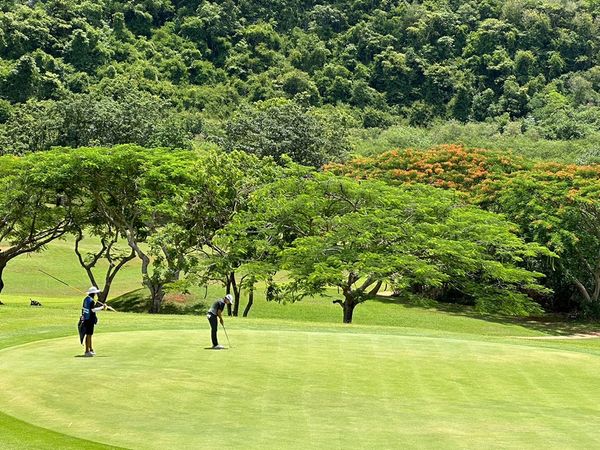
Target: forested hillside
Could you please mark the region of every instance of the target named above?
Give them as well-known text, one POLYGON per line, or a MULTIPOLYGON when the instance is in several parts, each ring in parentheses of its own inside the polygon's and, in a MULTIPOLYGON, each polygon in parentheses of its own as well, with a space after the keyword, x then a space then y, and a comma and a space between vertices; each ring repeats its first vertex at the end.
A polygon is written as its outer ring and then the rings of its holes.
POLYGON ((58 146, 109 145, 128 142, 148 146, 189 147, 196 141, 211 141, 222 147, 278 156, 284 152, 301 162, 316 165, 338 158, 351 149, 347 130, 395 125, 427 126, 435 121, 490 122, 547 140, 593 137, 600 129, 600 2, 595 0, 565 1, 494 0, 476 1, 433 0, 423 2, 363 0, 300 1, 103 0, 91 1, 59 0, 3 0, 0 15, 0 153, 24 153, 58 146))

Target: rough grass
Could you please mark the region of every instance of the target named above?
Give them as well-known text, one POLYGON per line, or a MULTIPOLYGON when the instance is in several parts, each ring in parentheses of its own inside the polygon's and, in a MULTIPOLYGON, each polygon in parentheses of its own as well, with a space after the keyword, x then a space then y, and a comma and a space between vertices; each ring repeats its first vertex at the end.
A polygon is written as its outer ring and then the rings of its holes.
MULTIPOLYGON (((72 238, 54 241, 44 251, 21 256, 10 261, 4 273, 5 288, 0 296, 0 300, 7 295, 21 297, 25 299, 43 297, 61 297, 78 296, 77 290, 86 291, 90 286, 90 282, 80 265, 74 252, 74 242, 72 238), (52 275, 69 284, 72 288, 66 286, 39 271, 40 269, 52 275)), ((113 284, 111 291, 111 296, 118 296, 137 288, 141 287, 140 265, 136 260, 132 260, 119 273, 113 284)), ((82 247, 83 251, 91 252, 97 250, 95 239, 89 238, 83 241, 82 247)), ((103 280, 105 263, 101 262, 98 269, 95 273, 99 280, 103 280)))

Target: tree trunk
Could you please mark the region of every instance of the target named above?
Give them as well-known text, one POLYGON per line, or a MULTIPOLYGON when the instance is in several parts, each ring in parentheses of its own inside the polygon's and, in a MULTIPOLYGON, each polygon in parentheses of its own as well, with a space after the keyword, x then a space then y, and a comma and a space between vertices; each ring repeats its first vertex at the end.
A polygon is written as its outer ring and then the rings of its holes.
POLYGON ((594 282, 595 284, 593 293, 591 297, 593 303, 597 303, 600 297, 600 268, 596 268, 596 269, 593 274, 594 282))
POLYGON ((383 281, 379 280, 376 284, 371 290, 368 294, 369 297, 373 297, 376 296, 383 283, 383 281))
POLYGON ((247 317, 251 308, 253 304, 254 294, 254 287, 252 286, 249 291, 248 303, 247 304, 245 308, 243 313, 243 317, 247 317))
POLYGON ((0 260, 0 293, 1 293, 4 287, 3 274, 3 272, 6 266, 7 262, 8 261, 0 260))
MULTIPOLYGON (((226 294, 231 294, 232 286, 233 288, 235 293, 235 274, 236 273, 232 272, 228 275, 227 279, 226 294)), ((231 304, 227 304, 226 307, 228 316, 232 316, 232 308, 231 304)))
POLYGON ((573 277, 572 280, 573 278, 574 283, 582 296, 585 299, 586 303, 591 304, 592 300, 589 294, 589 293, 585 287, 577 278, 573 277))
POLYGON ((108 296, 108 293, 110 289, 110 284, 105 284, 102 290, 98 295, 98 301, 102 303, 106 303, 106 300, 108 296))
POLYGON ((233 315, 234 317, 238 317, 239 311, 239 307, 241 299, 241 287, 235 291, 234 292, 234 296, 233 315))
POLYGON ((241 293, 241 285, 238 285, 238 284, 235 278, 235 274, 233 271, 231 274, 231 285, 233 292, 234 299, 233 310, 233 316, 237 317, 239 312, 239 308, 241 293))
POLYGON ((352 323, 354 309, 357 304, 352 297, 348 298, 347 296, 346 298, 342 305, 343 309, 343 322, 348 324, 352 323))
POLYGON ((106 302, 113 281, 117 274, 125 265, 128 262, 135 258, 135 252, 134 250, 127 256, 121 259, 115 266, 112 260, 110 260, 109 270, 107 272, 105 276, 105 280, 101 295, 103 299, 102 302, 106 302))
POLYGON ((144 285, 150 290, 151 298, 150 313, 158 313, 159 311, 165 294, 163 289, 163 285, 152 282, 149 272, 150 258, 147 254, 143 252, 134 238, 134 234, 131 230, 127 230, 125 234, 129 245, 142 262, 141 267, 141 271, 144 285))
POLYGON ((154 285, 148 286, 151 292, 151 307, 150 312, 155 314, 160 312, 161 307, 165 294, 162 283, 161 285, 152 284, 154 285))

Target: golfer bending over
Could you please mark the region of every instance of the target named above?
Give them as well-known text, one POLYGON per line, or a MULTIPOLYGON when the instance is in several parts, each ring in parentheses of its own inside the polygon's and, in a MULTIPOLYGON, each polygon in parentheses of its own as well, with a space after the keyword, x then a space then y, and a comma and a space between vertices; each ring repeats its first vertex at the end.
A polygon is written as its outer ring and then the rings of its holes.
POLYGON ((224 309, 226 304, 232 304, 233 297, 229 294, 227 294, 221 299, 215 301, 209 310, 207 314, 207 318, 209 322, 211 327, 212 349, 223 349, 223 346, 219 345, 217 337, 218 324, 217 320, 223 325, 222 313, 224 309))
POLYGON ((106 305, 102 303, 99 307, 94 300, 95 295, 101 292, 97 287, 93 286, 88 290, 88 294, 84 300, 82 308, 83 326, 85 337, 85 352, 84 356, 89 357, 95 356, 92 344, 92 338, 94 331, 94 327, 97 322, 96 312, 106 309, 106 305))

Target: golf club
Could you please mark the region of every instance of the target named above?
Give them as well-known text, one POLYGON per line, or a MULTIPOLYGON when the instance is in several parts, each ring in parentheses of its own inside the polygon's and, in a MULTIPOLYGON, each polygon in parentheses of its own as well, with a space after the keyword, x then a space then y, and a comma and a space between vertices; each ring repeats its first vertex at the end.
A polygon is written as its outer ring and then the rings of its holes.
POLYGON ((223 323, 221 323, 222 326, 226 336, 228 343, 229 348, 232 348, 227 332, 225 327, 223 323))

